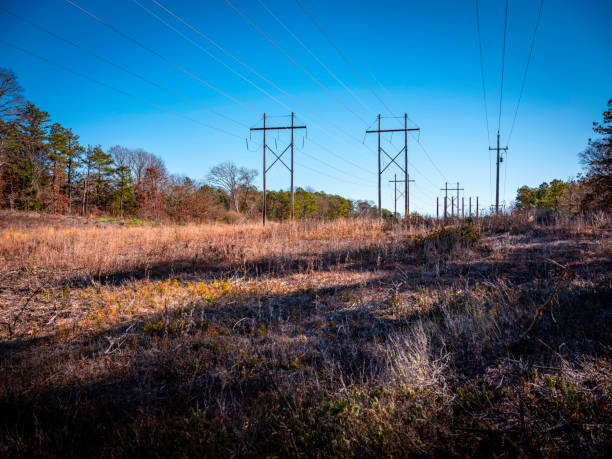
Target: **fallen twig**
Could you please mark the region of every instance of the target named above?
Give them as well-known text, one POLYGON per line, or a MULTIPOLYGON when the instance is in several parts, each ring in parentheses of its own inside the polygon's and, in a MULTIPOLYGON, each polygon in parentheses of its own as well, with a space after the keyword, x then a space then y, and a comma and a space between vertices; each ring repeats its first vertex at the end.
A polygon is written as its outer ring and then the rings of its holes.
POLYGON ((537 308, 536 312, 532 321, 528 328, 512 343, 514 344, 518 344, 530 333, 540 320, 543 314, 548 307, 552 305, 552 303, 558 292, 563 282, 569 275, 569 266, 565 266, 564 270, 556 284, 553 291, 546 302, 537 308))

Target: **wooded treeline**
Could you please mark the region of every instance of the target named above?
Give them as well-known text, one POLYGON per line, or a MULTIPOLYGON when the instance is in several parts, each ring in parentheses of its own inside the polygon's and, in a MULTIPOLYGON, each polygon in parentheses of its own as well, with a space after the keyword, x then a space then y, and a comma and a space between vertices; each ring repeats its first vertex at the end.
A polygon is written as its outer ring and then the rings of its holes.
POLYGON ((593 131, 598 137, 594 139, 589 139, 587 148, 579 154, 580 160, 585 168, 585 175, 579 175, 577 179, 565 181, 561 180, 554 180, 549 183, 545 182, 538 187, 523 186, 517 191, 516 206, 519 209, 537 208, 552 211, 561 211, 573 214, 578 214, 596 211, 612 212, 612 98, 608 103, 607 108, 603 113, 603 122, 593 122, 593 131))
MULTIPOLYGON (((160 157, 141 149, 131 149, 117 145, 105 151, 98 145, 82 145, 78 135, 71 130, 52 120, 49 114, 32 103, 23 100, 22 91, 13 72, 0 68, 0 206, 5 208, 67 214, 134 216, 147 219, 200 220, 221 219, 227 221, 257 217, 261 212, 262 196, 253 183, 258 172, 226 162, 212 168, 204 182, 187 177, 170 174, 160 157)), ((333 218, 375 214, 376 210, 368 201, 354 202, 339 196, 298 188, 295 193, 295 218, 333 218)), ((290 194, 286 191, 269 191, 268 196, 269 218, 281 220, 290 217, 290 194)))

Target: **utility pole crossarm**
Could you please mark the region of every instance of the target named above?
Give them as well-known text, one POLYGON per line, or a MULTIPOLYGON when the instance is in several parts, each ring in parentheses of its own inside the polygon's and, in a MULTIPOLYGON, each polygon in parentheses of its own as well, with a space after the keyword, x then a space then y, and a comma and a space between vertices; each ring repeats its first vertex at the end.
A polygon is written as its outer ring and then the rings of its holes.
POLYGON ((399 129, 373 130, 366 130, 366 134, 369 133, 377 133, 396 132, 414 131, 418 131, 421 129, 419 128, 408 128, 404 129, 399 129))
POLYGON ((276 130, 282 130, 301 129, 305 129, 308 127, 306 126, 293 126, 295 127, 287 126, 281 126, 277 127, 268 127, 262 128, 264 127, 258 128, 250 128, 251 131, 276 130))

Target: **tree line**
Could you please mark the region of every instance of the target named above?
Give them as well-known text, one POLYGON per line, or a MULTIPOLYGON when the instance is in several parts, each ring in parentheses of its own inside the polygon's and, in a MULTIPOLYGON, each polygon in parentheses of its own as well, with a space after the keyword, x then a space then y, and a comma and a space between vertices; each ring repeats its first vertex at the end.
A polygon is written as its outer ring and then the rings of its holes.
POLYGON ((586 149, 578 155, 585 169, 584 175, 580 175, 574 180, 565 181, 556 179, 549 183, 545 182, 537 187, 523 186, 517 190, 516 206, 519 210, 533 208, 554 211, 561 211, 573 214, 579 214, 596 211, 612 212, 612 99, 610 99, 603 114, 603 122, 593 122, 593 130, 597 137, 589 140, 586 149))
MULTIPOLYGON (((255 218, 262 213, 262 195, 253 184, 258 172, 226 162, 213 167, 203 182, 169 173, 162 159, 142 149, 132 149, 117 145, 105 150, 99 145, 82 145, 78 135, 71 129, 53 121, 48 113, 23 98, 23 92, 13 71, 0 68, 0 207, 16 210, 42 211, 61 214, 135 216, 148 219, 199 220, 221 219, 232 222, 242 218, 255 218)), ((369 201, 354 201, 335 195, 298 188, 295 192, 295 218, 320 218, 329 219, 376 214, 376 209, 369 201)), ((268 191, 267 196, 270 219, 282 220, 290 217, 290 193, 286 191, 268 191)))

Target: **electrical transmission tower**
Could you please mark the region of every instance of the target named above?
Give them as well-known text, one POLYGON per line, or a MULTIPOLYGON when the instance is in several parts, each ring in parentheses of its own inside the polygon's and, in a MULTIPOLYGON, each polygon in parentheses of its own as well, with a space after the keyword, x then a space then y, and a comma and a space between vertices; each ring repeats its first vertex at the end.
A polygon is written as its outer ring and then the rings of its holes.
POLYGON ((381 201, 382 196, 381 185, 382 175, 387 168, 393 163, 404 173, 405 177, 404 181, 405 185, 404 195, 405 197, 405 218, 409 218, 409 185, 408 162, 408 131, 420 131, 420 128, 407 128, 407 114, 404 115, 404 129, 381 129, 381 115, 379 114, 377 118, 378 124, 378 130, 366 130, 366 134, 371 133, 378 133, 378 209, 379 217, 382 217, 382 205, 381 201), (405 144, 403 148, 392 158, 381 146, 381 133, 388 133, 391 132, 403 132, 405 144), (381 169, 382 157, 381 153, 383 153, 390 159, 389 163, 381 169), (404 167, 403 167, 395 161, 404 152, 404 167))
POLYGON ((306 125, 294 126, 295 116, 293 112, 291 114, 291 126, 273 126, 271 127, 266 125, 266 113, 263 114, 263 127, 257 128, 251 128, 250 131, 263 131, 263 191, 262 214, 262 222, 264 226, 266 221, 267 206, 266 183, 266 173, 279 161, 289 170, 291 179, 290 189, 291 203, 291 219, 294 219, 294 131, 297 129, 306 129, 306 125), (266 138, 266 131, 291 130, 291 141, 283 151, 279 154, 267 145, 266 138), (266 150, 270 151, 276 158, 268 168, 266 162, 266 150), (289 166, 282 160, 282 156, 290 149, 291 157, 289 166))
POLYGON ((500 154, 500 151, 507 151, 509 147, 500 147, 500 134, 498 129, 497 136, 497 147, 489 147, 489 150, 494 150, 497 152, 496 169, 496 192, 495 213, 498 214, 499 212, 499 181, 500 163, 503 162, 503 158, 500 154))
MULTIPOLYGON (((448 182, 445 182, 445 188, 439 190, 444 191, 445 191, 444 204, 444 217, 446 220, 447 216, 448 191, 456 191, 457 193, 457 217, 458 215, 459 191, 463 191, 464 189, 459 187, 459 182, 457 182, 457 184, 456 188, 449 188, 448 186, 448 182)), ((455 202, 453 198, 452 203, 451 214, 454 215, 454 204, 455 202)))
MULTIPOLYGON (((394 180, 389 180, 390 183, 394 183, 394 218, 396 218, 397 214, 397 207, 398 193, 397 184, 399 183, 403 183, 406 181, 404 180, 397 180, 397 174, 394 174, 394 180)), ((399 198, 401 199, 401 198, 403 194, 400 190, 400 194, 399 198)), ((407 181, 410 182, 414 182, 414 180, 410 179, 407 181)), ((409 184, 408 185, 407 189, 409 190, 409 184)), ((409 177, 409 173, 408 176, 409 177)))

